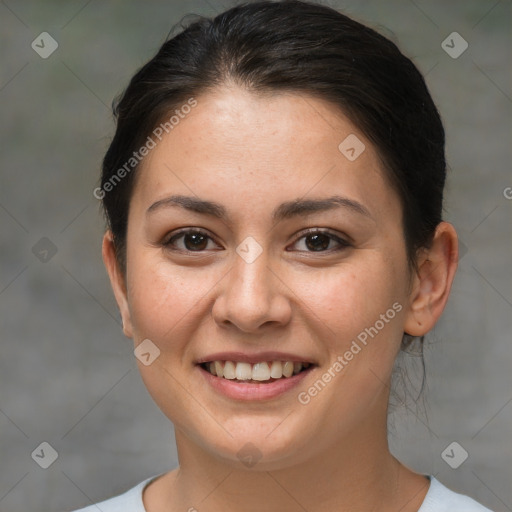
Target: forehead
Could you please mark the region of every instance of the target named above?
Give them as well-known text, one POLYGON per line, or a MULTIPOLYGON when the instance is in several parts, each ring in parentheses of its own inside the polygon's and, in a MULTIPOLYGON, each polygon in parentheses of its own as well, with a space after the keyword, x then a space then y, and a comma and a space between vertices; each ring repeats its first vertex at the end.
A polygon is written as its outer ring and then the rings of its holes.
POLYGON ((299 93, 277 93, 261 95, 238 87, 223 87, 196 97, 197 105, 183 114, 170 131, 164 134, 142 163, 133 199, 146 205, 177 192, 204 197, 213 195, 218 202, 254 205, 255 196, 269 207, 278 195, 280 200, 310 195, 317 196, 339 192, 369 203, 376 215, 381 210, 396 206, 397 199, 386 179, 376 150, 355 125, 333 104, 310 95, 299 93), (354 151, 346 153, 353 148, 360 155, 353 159, 354 151))

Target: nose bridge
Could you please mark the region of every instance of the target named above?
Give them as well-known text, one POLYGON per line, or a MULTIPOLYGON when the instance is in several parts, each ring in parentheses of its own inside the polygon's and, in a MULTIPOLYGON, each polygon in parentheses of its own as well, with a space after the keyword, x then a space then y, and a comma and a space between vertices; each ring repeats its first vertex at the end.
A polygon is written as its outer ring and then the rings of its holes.
POLYGON ((237 248, 237 254, 234 260, 232 274, 229 289, 230 295, 241 307, 246 309, 254 314, 258 314, 265 307, 270 299, 272 283, 270 278, 269 259, 269 251, 265 249, 253 239, 245 240, 237 248))
POLYGON ((270 322, 285 322, 289 313, 289 308, 285 299, 281 294, 277 279, 271 267, 270 252, 260 244, 253 237, 248 237, 236 248, 236 252, 226 285, 214 308, 215 318, 221 324, 230 323, 245 331, 255 330, 263 324, 270 322))

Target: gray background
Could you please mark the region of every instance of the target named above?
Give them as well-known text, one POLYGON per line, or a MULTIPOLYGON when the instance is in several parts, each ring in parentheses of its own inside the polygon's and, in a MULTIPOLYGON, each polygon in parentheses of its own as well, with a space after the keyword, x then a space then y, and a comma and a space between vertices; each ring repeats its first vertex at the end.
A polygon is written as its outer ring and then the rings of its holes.
MULTIPOLYGON (((151 400, 139 376, 131 342, 121 334, 119 316, 100 257, 103 222, 92 191, 97 183, 100 163, 114 128, 108 105, 140 65, 152 57, 173 26, 188 12, 213 15, 234 3, 211 1, 101 2, 97 1, 39 2, 5 0, 0 3, 0 117, 1 121, 0 256, 1 357, 0 362, 0 511, 12 512, 65 511, 114 495, 150 476, 177 466, 172 426, 151 400), (48 59, 41 59, 30 44, 43 30, 49 32, 60 46, 48 59), (45 440, 58 451, 58 459, 47 469, 40 468, 30 455, 45 440), (58 252, 45 262, 34 255, 33 248, 43 236, 51 240, 58 252)), ((423 72, 445 122, 450 170, 447 187, 445 219, 455 224, 465 248, 447 310, 431 336, 426 349, 427 383, 424 409, 411 403, 393 414, 390 440, 394 453, 415 470, 433 474, 452 489, 469 494, 496 511, 512 510, 511 374, 512 278, 512 203, 502 192, 511 185, 511 1, 342 1, 329 3, 391 37, 423 72), (440 44, 453 31, 459 32, 470 46, 457 60, 449 56, 440 44), (440 454, 454 440, 470 454, 458 469, 450 468, 440 454)))

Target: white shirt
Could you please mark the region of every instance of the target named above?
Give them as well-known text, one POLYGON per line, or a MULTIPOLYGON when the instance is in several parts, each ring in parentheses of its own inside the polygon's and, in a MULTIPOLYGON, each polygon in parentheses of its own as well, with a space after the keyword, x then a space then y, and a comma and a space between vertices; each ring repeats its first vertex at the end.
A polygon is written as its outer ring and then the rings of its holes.
MULTIPOLYGON (((481 505, 469 497, 453 492, 442 484, 432 476, 430 476, 430 487, 418 512, 492 512, 491 510, 481 505)), ((142 498, 144 488, 161 475, 156 475, 141 482, 124 493, 115 497, 106 500, 72 512, 74 512, 105 512, 147 512, 144 506, 142 498)))

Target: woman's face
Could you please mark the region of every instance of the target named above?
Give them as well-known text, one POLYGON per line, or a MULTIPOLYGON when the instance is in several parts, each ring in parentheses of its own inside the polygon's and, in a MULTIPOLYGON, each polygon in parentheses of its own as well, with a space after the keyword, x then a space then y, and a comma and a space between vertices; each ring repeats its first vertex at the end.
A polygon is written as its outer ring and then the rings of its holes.
MULTIPOLYGON (((260 467, 279 468, 319 454, 353 432, 383 430, 392 364, 399 349, 409 305, 409 278, 399 198, 386 179, 375 148, 351 122, 330 104, 302 93, 261 97, 239 88, 225 87, 196 98, 198 104, 168 132, 144 160, 131 202, 127 236, 126 306, 124 312, 125 333, 134 338, 135 347, 145 340, 142 361, 137 361, 143 380, 156 403, 181 432, 214 457, 238 462, 239 450, 257 451, 260 467), (208 374, 197 362, 217 360, 243 361, 245 355, 250 362, 301 361, 311 363, 307 372, 266 383, 251 384, 208 374), (172 201, 171 196, 188 196, 191 202, 214 202, 217 208, 189 208, 172 201), (201 234, 176 235, 184 230, 200 230, 201 234)), ((248 366, 239 365, 240 376, 248 366)))

